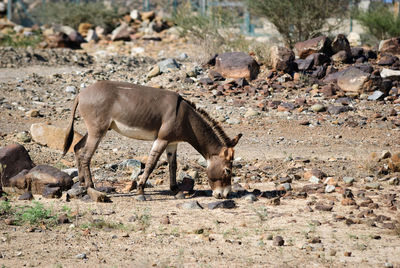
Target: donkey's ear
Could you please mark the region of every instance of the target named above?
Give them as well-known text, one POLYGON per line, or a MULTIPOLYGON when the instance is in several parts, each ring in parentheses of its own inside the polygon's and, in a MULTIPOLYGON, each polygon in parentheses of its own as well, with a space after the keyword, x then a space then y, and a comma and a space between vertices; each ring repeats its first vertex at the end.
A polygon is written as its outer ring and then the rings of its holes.
POLYGON ((231 138, 230 147, 232 147, 236 146, 238 142, 242 136, 241 132, 240 134, 239 134, 235 137, 232 139, 231 138))

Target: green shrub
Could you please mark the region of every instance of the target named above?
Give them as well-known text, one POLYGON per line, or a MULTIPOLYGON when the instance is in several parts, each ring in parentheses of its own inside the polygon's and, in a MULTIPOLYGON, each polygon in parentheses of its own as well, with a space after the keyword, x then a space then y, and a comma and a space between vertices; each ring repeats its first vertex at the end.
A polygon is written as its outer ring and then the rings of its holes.
POLYGON ((55 215, 53 215, 52 211, 49 209, 44 208, 43 204, 39 203, 40 202, 33 201, 34 206, 28 206, 20 207, 20 208, 16 210, 15 221, 20 224, 28 224, 32 225, 47 224, 53 225, 55 224, 57 219, 55 215))
POLYGON ((376 3, 371 3, 369 7, 366 11, 356 11, 355 18, 367 29, 368 33, 374 36, 379 40, 386 39, 393 37, 400 36, 400 18, 397 16, 395 16, 389 5, 378 2, 376 3))
POLYGON ((0 46, 4 47, 8 46, 16 48, 36 47, 42 40, 42 35, 38 32, 33 32, 30 36, 26 36, 22 34, 17 34, 13 31, 9 31, 5 34, 0 35, 0 46))
POLYGON ((264 63, 268 61, 269 43, 260 43, 253 40, 249 40, 242 34, 240 29, 242 24, 239 14, 236 10, 218 7, 210 8, 206 14, 201 14, 193 11, 189 2, 180 5, 177 11, 173 14, 172 21, 180 28, 181 35, 191 39, 203 50, 199 55, 199 59, 206 60, 211 56, 219 53, 232 51, 253 52, 259 61, 264 63))
POLYGON ((256 15, 267 18, 273 24, 283 37, 287 45, 292 47, 296 42, 303 41, 316 36, 322 33, 327 33, 339 27, 342 19, 346 17, 348 13, 349 4, 349 0, 268 0, 246 0, 248 6, 251 12, 256 15))
POLYGON ((112 31, 118 23, 121 15, 117 11, 116 7, 108 8, 101 2, 83 2, 78 3, 66 1, 58 1, 44 4, 39 6, 32 11, 33 18, 40 24, 55 24, 66 25, 71 27, 77 29, 80 23, 89 23, 95 26, 101 26, 108 32, 112 31))

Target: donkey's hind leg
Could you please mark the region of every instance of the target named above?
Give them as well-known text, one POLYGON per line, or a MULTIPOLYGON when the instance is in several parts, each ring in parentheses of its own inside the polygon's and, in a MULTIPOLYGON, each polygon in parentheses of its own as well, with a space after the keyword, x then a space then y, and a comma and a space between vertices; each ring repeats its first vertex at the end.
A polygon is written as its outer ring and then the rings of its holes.
POLYGON ((177 160, 176 162, 177 156, 177 144, 169 144, 166 148, 167 159, 168 161, 169 167, 170 185, 170 189, 172 193, 172 194, 176 195, 179 191, 176 180, 177 160))
POLYGON ((76 164, 78 168, 78 177, 80 184, 83 184, 84 182, 84 174, 82 166, 81 151, 81 150, 85 145, 87 138, 87 132, 81 139, 74 147, 75 157, 76 164))
POLYGON ((84 179, 85 179, 85 186, 88 187, 94 188, 94 184, 92 178, 90 168, 90 162, 94 153, 96 150, 101 140, 104 136, 106 132, 106 130, 102 131, 98 131, 94 134, 89 130, 88 129, 88 134, 85 145, 82 149, 81 151, 82 151, 80 155, 81 159, 80 159, 82 167, 84 179))

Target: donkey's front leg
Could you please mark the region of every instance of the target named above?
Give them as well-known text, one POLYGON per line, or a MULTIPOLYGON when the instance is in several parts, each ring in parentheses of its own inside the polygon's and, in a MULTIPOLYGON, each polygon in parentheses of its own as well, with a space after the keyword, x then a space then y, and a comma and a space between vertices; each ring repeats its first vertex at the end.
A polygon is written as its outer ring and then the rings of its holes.
POLYGON ((177 144, 169 144, 166 149, 167 158, 169 167, 170 187, 172 194, 176 195, 179 191, 176 180, 177 160, 176 162, 177 154, 177 144))
POLYGON ((144 195, 144 190, 146 182, 151 173, 155 167, 157 162, 164 151, 168 144, 168 142, 164 140, 157 139, 153 144, 152 148, 145 166, 145 169, 139 180, 137 193, 138 195, 137 199, 140 200, 145 200, 144 195))

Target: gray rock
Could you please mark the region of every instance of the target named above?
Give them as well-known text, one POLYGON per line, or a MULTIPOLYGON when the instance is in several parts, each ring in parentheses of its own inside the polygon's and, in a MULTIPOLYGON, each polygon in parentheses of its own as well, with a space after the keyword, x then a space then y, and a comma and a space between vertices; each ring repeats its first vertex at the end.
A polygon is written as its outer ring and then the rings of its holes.
POLYGON ((78 169, 76 168, 68 168, 70 169, 65 169, 61 171, 64 172, 68 174, 71 178, 73 178, 77 176, 78 176, 78 169))
POLYGON ((67 86, 65 90, 65 92, 70 93, 76 94, 77 92, 77 90, 75 86, 67 86))
POLYGON ((135 159, 128 159, 120 163, 118 168, 131 171, 132 173, 130 179, 132 180, 136 180, 139 176, 142 170, 142 163, 139 161, 135 159))
POLYGON ((354 182, 354 178, 352 177, 343 177, 343 181, 347 184, 352 184, 354 182))
POLYGON ((203 209, 203 207, 197 202, 199 201, 189 201, 191 202, 187 202, 180 204, 177 205, 178 208, 189 210, 196 209, 203 209))
POLYGON ((157 63, 160 69, 160 72, 163 73, 168 72, 171 68, 172 70, 176 69, 179 69, 180 67, 180 66, 176 61, 176 60, 172 58, 169 58, 157 63))
POLYGON ((227 209, 231 209, 236 207, 236 204, 234 200, 226 200, 222 201, 218 201, 214 202, 208 204, 208 208, 211 210, 219 208, 227 209))
POLYGON ((383 68, 380 74, 381 77, 384 78, 400 78, 400 72, 399 70, 395 70, 384 68, 383 68))
POLYGON ((256 196, 253 194, 248 194, 244 196, 243 199, 249 202, 253 202, 257 200, 256 196))
POLYGON ((383 98, 384 97, 384 93, 378 90, 376 91, 374 91, 372 95, 368 96, 368 100, 375 101, 383 98))
POLYGON ((292 190, 291 184, 289 183, 283 183, 282 185, 285 190, 288 191, 292 190))
POLYGON ((67 194, 72 198, 80 198, 84 196, 85 194, 86 196, 86 188, 81 186, 79 186, 74 188, 73 188, 67 191, 67 194))
POLYGON ((316 184, 320 183, 321 180, 317 177, 315 176, 311 176, 309 180, 310 182, 316 184))
POLYGON ((366 189, 380 189, 380 185, 381 187, 380 183, 374 182, 370 182, 372 183, 368 183, 365 185, 366 189))
POLYGON ((17 139, 21 142, 22 142, 26 143, 31 141, 31 138, 28 132, 26 131, 21 131, 23 132, 19 132, 16 136, 17 139))
POLYGON ((369 73, 366 73, 355 67, 350 67, 346 69, 337 73, 336 72, 337 78, 337 84, 343 91, 350 92, 360 93, 364 88, 364 86, 369 79, 370 75, 369 73))
POLYGON ((197 161, 197 163, 203 167, 207 167, 207 160, 203 157, 201 155, 197 161))
POLYGON ((388 182, 389 184, 390 185, 399 185, 400 182, 398 177, 392 177, 394 178, 390 178, 388 182))
POLYGON ((86 253, 81 253, 79 254, 78 254, 74 257, 77 259, 87 259, 87 257, 86 253))
POLYGON ((326 185, 325 190, 326 193, 331 193, 335 191, 335 186, 333 185, 326 185))
POLYGON ((230 118, 225 121, 230 125, 236 125, 241 123, 242 122, 238 119, 234 118, 230 118))
POLYGON ((244 115, 245 118, 254 117, 259 115, 260 113, 257 111, 251 108, 249 108, 244 115))
POLYGON ((276 246, 283 246, 285 241, 284 240, 281 236, 276 236, 273 241, 273 245, 276 246))
POLYGON ((33 200, 34 198, 31 192, 29 191, 26 192, 19 197, 18 200, 33 200))

